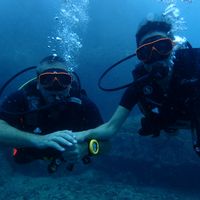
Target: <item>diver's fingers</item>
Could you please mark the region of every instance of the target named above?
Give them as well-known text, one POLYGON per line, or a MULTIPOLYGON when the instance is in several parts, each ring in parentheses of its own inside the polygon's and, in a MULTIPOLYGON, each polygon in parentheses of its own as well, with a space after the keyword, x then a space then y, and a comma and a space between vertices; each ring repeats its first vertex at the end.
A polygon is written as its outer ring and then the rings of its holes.
POLYGON ((77 141, 73 133, 71 132, 70 132, 66 131, 68 132, 64 131, 62 133, 62 137, 66 140, 68 140, 74 144, 78 143, 77 142, 77 141))
POLYGON ((63 131, 58 131, 56 132, 63 133, 72 137, 74 137, 74 135, 72 131, 70 130, 61 130, 63 131))
POLYGON ((70 147, 73 146, 73 143, 65 139, 60 135, 51 134, 49 135, 42 136, 44 137, 43 140, 42 145, 40 145, 40 148, 44 148, 51 147, 60 151, 64 151, 66 146, 70 147))
POLYGON ((59 151, 65 151, 65 148, 57 143, 53 141, 52 141, 50 142, 49 142, 48 146, 55 149, 59 151))
MULTIPOLYGON (((77 142, 75 138, 74 137, 74 136, 71 131, 63 130, 65 131, 59 131, 55 132, 56 139, 58 137, 59 138, 63 138, 64 139, 63 142, 64 140, 70 142, 68 143, 76 144, 77 142)), ((53 132, 52 134, 54 134, 53 132)), ((66 145, 68 145, 67 143, 66 145)), ((65 145, 65 142, 64 143, 65 145)))
POLYGON ((67 139, 65 139, 65 138, 61 136, 62 137, 55 137, 54 136, 53 141, 64 147, 66 146, 70 146, 70 147, 74 145, 74 141, 73 143, 67 139))

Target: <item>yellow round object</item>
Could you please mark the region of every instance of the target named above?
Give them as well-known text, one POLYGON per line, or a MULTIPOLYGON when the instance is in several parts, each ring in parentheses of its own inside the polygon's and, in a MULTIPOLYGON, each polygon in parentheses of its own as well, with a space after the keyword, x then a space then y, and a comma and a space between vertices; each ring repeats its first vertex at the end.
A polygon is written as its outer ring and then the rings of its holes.
POLYGON ((97 140, 96 139, 92 139, 91 141, 90 139, 89 146, 89 150, 92 155, 97 155, 99 152, 99 144, 97 140))

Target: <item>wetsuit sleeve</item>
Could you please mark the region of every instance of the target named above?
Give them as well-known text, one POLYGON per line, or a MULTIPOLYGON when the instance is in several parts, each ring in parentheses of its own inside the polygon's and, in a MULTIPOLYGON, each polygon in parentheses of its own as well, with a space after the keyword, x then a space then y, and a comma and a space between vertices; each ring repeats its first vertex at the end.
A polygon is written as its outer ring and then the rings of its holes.
POLYGON ((103 120, 99 110, 95 103, 94 103, 90 100, 88 98, 84 98, 84 106, 83 104, 84 108, 84 119, 85 117, 84 125, 84 129, 89 129, 94 128, 102 124, 103 124, 103 120))
POLYGON ((139 89, 135 86, 137 85, 132 85, 128 87, 124 93, 119 104, 129 110, 130 110, 138 103, 139 97, 139 89))
POLYGON ((17 91, 19 92, 16 92, 7 97, 3 102, 0 107, 0 119, 4 120, 5 121, 11 125, 17 127, 17 124, 20 123, 20 118, 25 110, 26 109, 26 105, 24 97, 22 93, 23 92, 17 91))

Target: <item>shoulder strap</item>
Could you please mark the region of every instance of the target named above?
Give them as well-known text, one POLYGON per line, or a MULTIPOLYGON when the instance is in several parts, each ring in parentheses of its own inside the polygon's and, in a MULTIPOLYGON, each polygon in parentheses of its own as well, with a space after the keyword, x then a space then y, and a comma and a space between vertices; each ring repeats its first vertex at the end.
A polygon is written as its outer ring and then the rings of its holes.
POLYGON ((133 79, 136 81, 140 78, 146 74, 147 74, 147 71, 145 69, 143 64, 142 63, 138 63, 140 64, 137 64, 132 72, 133 79))
POLYGON ((22 87, 20 89, 23 93, 25 98, 26 98, 28 106, 29 111, 33 111, 38 109, 41 104, 41 95, 37 89, 36 87, 37 87, 36 81, 35 79, 30 81, 22 87))
POLYGON ((181 49, 176 51, 175 57, 176 57, 174 65, 174 73, 176 77, 178 77, 188 79, 195 78, 193 77, 199 76, 200 66, 200 48, 190 48, 188 49, 181 49))

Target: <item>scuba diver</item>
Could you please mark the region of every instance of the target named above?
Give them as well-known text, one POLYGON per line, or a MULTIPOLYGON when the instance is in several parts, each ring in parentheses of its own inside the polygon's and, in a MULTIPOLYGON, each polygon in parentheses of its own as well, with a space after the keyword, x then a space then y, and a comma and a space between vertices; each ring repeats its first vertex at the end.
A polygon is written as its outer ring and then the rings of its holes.
MULTIPOLYGON (((160 135, 161 130, 163 130, 170 133, 176 131, 177 129, 188 128, 192 131, 194 150, 200 157, 200 84, 199 79, 200 51, 199 49, 192 48, 188 42, 180 43, 176 40, 172 32, 172 25, 164 17, 154 21, 146 21, 138 30, 136 34, 136 39, 137 49, 135 54, 140 61, 135 67, 132 73, 134 78, 133 82, 129 84, 121 99, 120 103, 110 120, 97 128, 84 131, 78 133, 74 133, 74 136, 79 143, 90 138, 96 138, 107 139, 114 135, 120 128, 133 108, 137 103, 143 115, 141 122, 141 129, 138 131, 141 136, 151 136, 155 137, 160 135)), ((113 67, 116 65, 112 65, 107 72, 113 67)), ((112 91, 112 89, 107 89, 107 91, 112 91)), ((117 64, 121 63, 120 60, 117 64)), ((135 56, 133 55, 128 58, 135 56)))
POLYGON ((27 82, 18 90, 7 97, 2 104, 0 115, 1 120, 0 127, 3 134, 7 134, 11 133, 27 138, 20 143, 21 137, 13 137, 12 140, 18 140, 10 144, 17 146, 13 151, 14 160, 18 163, 27 163, 39 159, 49 160, 48 170, 50 173, 55 172, 58 166, 63 162, 67 162, 69 168, 72 170, 73 164, 82 159, 84 163, 88 163, 90 160, 90 156, 98 154, 99 150, 99 141, 95 140, 89 140, 86 142, 78 145, 72 134, 72 131, 80 131, 96 127, 103 123, 103 120, 97 107, 87 96, 85 90, 81 89, 80 80, 76 73, 67 71, 67 64, 65 60, 57 56, 49 56, 44 58, 36 68, 37 77, 27 82), (40 138, 39 142, 37 139, 32 141, 31 138, 40 138))

